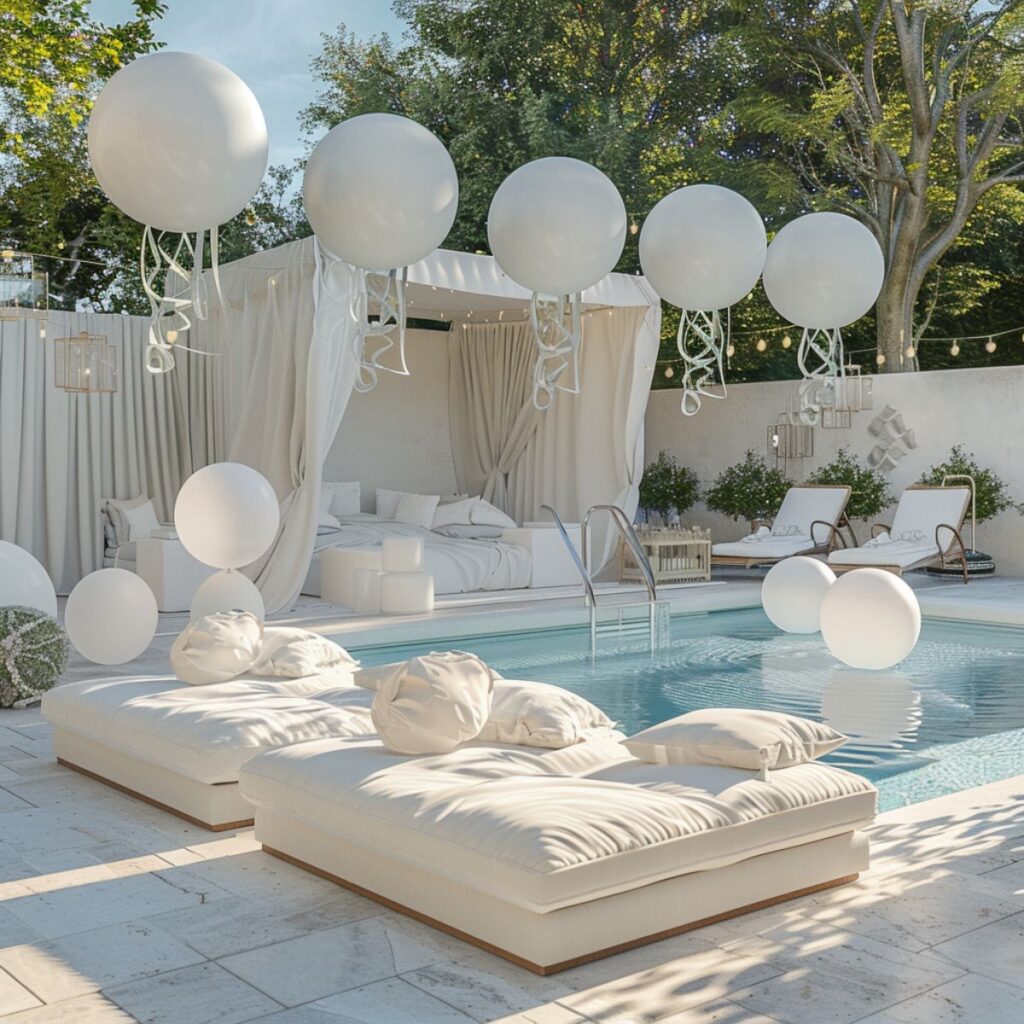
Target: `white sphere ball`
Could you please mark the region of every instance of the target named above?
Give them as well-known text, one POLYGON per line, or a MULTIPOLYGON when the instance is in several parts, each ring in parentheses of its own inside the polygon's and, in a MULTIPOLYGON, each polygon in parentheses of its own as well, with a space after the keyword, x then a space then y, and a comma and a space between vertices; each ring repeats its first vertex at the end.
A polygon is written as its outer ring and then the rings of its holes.
POLYGON ((826 593, 821 610, 821 631, 827 647, 836 658, 854 668, 875 670, 888 668, 903 660, 913 651, 920 634, 921 618, 919 602, 910 586, 895 574, 877 568, 865 568, 851 571, 841 576, 826 593))
POLYGON ((885 274, 884 258, 880 246, 867 227, 849 216, 833 213, 816 213, 799 217, 781 229, 768 248, 763 275, 763 283, 769 301, 781 316, 802 327, 817 329, 838 328, 856 321, 870 310, 878 297, 885 274))
POLYGON ((836 582, 836 576, 825 562, 811 557, 797 556, 784 559, 771 567, 762 584, 761 601, 765 612, 774 625, 785 632, 805 634, 819 632, 822 603, 828 590, 836 582))
POLYGON ((254 94, 238 75, 213 60, 190 53, 163 51, 141 57, 116 72, 98 95, 89 120, 88 137, 90 161, 102 190, 118 208, 139 222, 167 232, 192 232, 223 224, 239 213, 258 191, 268 164, 268 134, 264 115, 254 94))
POLYGON ((40 562, 26 550, 12 543, 0 540, 0 606, 22 606, 36 609, 55 618, 57 614, 57 600, 54 586, 47 572, 40 562))
POLYGON ((614 269, 623 249, 627 227, 627 215, 621 196, 612 181, 594 166, 576 159, 550 156, 524 164, 507 176, 492 198, 488 216, 488 236, 491 252, 503 271, 524 289, 550 295, 574 294, 594 285, 614 269))
POLYGON ((755 207, 735 191, 711 184, 700 184, 677 189, 659 201, 646 217, 639 239, 639 256, 643 273, 661 298, 685 310, 716 310, 734 305, 749 293, 761 275, 767 251, 767 239, 763 222, 755 207))
POLYGON ((224 462, 209 465, 192 474, 183 485, 175 502, 174 521, 179 538, 186 549, 201 562, 219 569, 236 568, 250 564, 263 555, 274 542, 280 522, 280 512, 276 494, 267 480, 255 470, 243 464, 224 462))
POLYGON ((316 146, 306 166, 303 187, 304 206, 312 229, 327 250, 351 265, 375 272, 404 267, 424 259, 444 241, 456 217, 459 192, 457 173, 447 149, 435 135, 413 120, 392 114, 377 113, 355 116, 335 126, 316 146))
POLYGON ((88 660, 103 665, 122 664, 133 660, 147 649, 157 629, 158 611, 156 599, 150 587, 136 574, 120 568, 107 568, 89 574, 76 585, 69 596, 65 610, 65 627, 72 645, 88 660))
POLYGON ((253 582, 245 575, 235 570, 222 570, 206 579, 197 590, 193 598, 190 611, 190 621, 195 622, 207 615, 238 610, 252 613, 262 622, 265 618, 265 606, 260 592, 253 582))

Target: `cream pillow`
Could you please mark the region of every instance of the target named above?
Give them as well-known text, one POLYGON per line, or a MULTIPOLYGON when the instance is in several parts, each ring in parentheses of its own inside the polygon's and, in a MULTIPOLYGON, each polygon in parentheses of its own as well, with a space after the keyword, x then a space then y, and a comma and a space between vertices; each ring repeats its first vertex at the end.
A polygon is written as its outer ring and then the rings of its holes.
POLYGON ((384 746, 397 753, 410 755, 447 753, 479 734, 489 715, 493 698, 494 676, 488 667, 475 655, 454 651, 416 657, 396 669, 391 676, 380 682, 371 709, 372 720, 384 746))
POLYGON ((252 670, 255 674, 282 677, 297 678, 314 675, 335 668, 356 668, 359 664, 344 648, 323 636, 300 628, 284 627, 265 627, 262 642, 252 670))
POLYGON ((490 503, 480 498, 476 502, 472 508, 470 522, 476 525, 488 525, 512 529, 516 527, 515 521, 504 512, 490 503))
POLYGON ((424 528, 429 530, 432 525, 439 501, 439 495, 403 494, 398 503, 394 519, 399 522, 424 528))
POLYGON ((394 520, 399 501, 405 492, 376 488, 376 503, 375 510, 378 517, 389 520, 394 520))
POLYGON ((471 514, 474 506, 479 499, 475 498, 466 498, 459 501, 447 503, 440 502, 433 517, 432 530, 452 525, 470 525, 472 521, 471 514))
POLYGON ((263 636, 263 625, 256 616, 248 612, 227 612, 207 615, 186 627, 173 643, 170 654, 171 665, 178 679, 193 686, 226 681, 252 669, 259 654, 263 636))
POLYGON ((347 517, 360 514, 361 508, 361 486, 359 481, 352 482, 328 482, 323 485, 330 489, 332 496, 328 511, 337 518, 347 517))
POLYGON ((733 767, 756 771, 786 768, 816 759, 845 743, 847 738, 826 725, 806 719, 777 712, 728 708, 710 708, 691 712, 655 725, 623 741, 628 751, 638 759, 657 764, 697 764, 733 767))
POLYGON ((132 499, 108 499, 106 503, 108 516, 114 527, 116 547, 150 536, 152 532, 160 527, 152 501, 146 495, 140 495, 132 499))
POLYGON ((497 680, 494 686, 494 696, 489 717, 477 738, 481 740, 553 749, 560 749, 584 741, 597 731, 605 732, 616 725, 602 710, 578 695, 555 685, 525 681, 497 680))
POLYGON ((331 485, 325 483, 321 488, 318 512, 318 527, 340 528, 341 525, 337 518, 330 512, 330 508, 333 498, 333 491, 331 485))
MULTIPOLYGON (((375 666, 358 668, 353 675, 353 681, 356 685, 369 690, 376 691, 380 683, 395 674, 397 670, 405 666, 408 661, 402 661, 375 666)), ((491 673, 495 680, 501 680, 501 675, 492 669, 491 673)))

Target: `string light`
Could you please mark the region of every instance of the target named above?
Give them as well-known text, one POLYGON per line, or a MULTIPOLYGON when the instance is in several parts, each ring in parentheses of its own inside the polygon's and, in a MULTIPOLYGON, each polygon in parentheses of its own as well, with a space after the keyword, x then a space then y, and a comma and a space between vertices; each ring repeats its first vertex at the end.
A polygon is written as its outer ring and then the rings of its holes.
POLYGON ((629 226, 629 230, 630 234, 635 236, 639 232, 639 227, 635 221, 632 221, 629 226))
POLYGON ((997 345, 993 337, 989 337, 984 349, 990 354, 994 353, 997 349, 997 345))
POLYGON ((792 345, 792 339, 790 335, 786 334, 782 340, 782 347, 788 350, 792 345))
POLYGON ((165 333, 166 340, 170 343, 173 343, 177 340, 178 336, 177 330, 171 329, 165 333))
POLYGON ((886 356, 882 353, 878 353, 875 360, 877 366, 883 366, 886 361, 886 356))
POLYGON ((768 346, 767 341, 763 338, 759 338, 755 346, 756 350, 761 353, 765 352, 768 346))
POLYGON ((906 359, 911 360, 915 358, 916 354, 916 350, 913 344, 906 347, 905 354, 906 359))
POLYGON ((726 351, 727 357, 732 358, 735 354, 735 346, 730 343, 727 347, 726 351))
POLYGON ((674 368, 672 366, 668 366, 664 371, 664 377, 671 379, 675 374, 674 368))
POLYGON ((961 349, 958 343, 954 342, 949 351, 951 356, 956 357, 960 354, 961 349))

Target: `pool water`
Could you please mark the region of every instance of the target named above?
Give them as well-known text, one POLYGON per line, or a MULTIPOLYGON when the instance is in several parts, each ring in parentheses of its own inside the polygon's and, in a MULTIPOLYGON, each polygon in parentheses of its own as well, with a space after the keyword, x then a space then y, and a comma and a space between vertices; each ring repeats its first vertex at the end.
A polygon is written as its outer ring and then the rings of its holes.
POLYGON ((631 641, 618 644, 612 636, 601 639, 597 660, 591 661, 587 628, 556 629, 351 650, 369 666, 440 648, 471 650, 507 678, 534 679, 566 686, 604 709, 627 734, 692 709, 720 706, 765 708, 825 721, 852 739, 824 759, 867 777, 878 786, 883 811, 1024 773, 1024 629, 984 624, 926 620, 918 646, 907 660, 887 672, 865 672, 846 668, 828 653, 819 635, 804 636, 781 634, 758 609, 673 617, 670 643, 655 655, 631 641))

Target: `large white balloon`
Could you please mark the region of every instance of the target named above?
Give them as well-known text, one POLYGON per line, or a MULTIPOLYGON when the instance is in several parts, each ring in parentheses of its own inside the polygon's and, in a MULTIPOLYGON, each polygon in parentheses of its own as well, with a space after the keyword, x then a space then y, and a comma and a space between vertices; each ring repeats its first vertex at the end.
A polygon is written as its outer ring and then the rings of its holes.
POLYGON ((200 585, 193 598, 190 611, 190 621, 195 622, 207 615, 238 610, 252 613, 262 622, 265 618, 265 606, 259 590, 247 576, 235 570, 224 570, 209 577, 200 585))
POLYGON ((65 610, 65 626, 71 643, 87 660, 104 665, 122 664, 133 660, 146 650, 154 636, 158 620, 158 609, 156 599, 150 587, 136 574, 120 568, 107 568, 92 573, 83 578, 70 593, 65 610))
POLYGON ((661 298, 687 311, 711 311, 734 305, 749 293, 761 275, 767 250, 767 239, 763 222, 756 209, 742 196, 731 190, 712 184, 699 184, 678 189, 659 201, 646 218, 639 238, 639 258, 644 274, 661 298))
POLYGON ((239 463, 224 462, 208 465, 190 476, 179 491, 174 510, 175 527, 182 544, 199 561, 219 569, 237 568, 250 564, 263 555, 274 542, 280 522, 279 506, 274 490, 266 479, 254 469, 239 463))
POLYGON ((90 160, 100 186, 113 203, 135 220, 161 230, 190 233, 225 223, 242 210, 260 187, 268 161, 268 133, 263 113, 252 91, 236 74, 215 61, 190 53, 163 51, 141 57, 117 71, 98 95, 89 120, 88 139, 90 160))
POLYGON ((851 571, 841 576, 826 593, 821 610, 821 631, 827 647, 836 658, 854 668, 875 670, 888 668, 903 660, 913 651, 920 634, 921 618, 919 602, 910 586, 898 576, 881 569, 865 568, 851 571))
POLYGON ((804 556, 785 558, 771 568, 763 581, 761 595, 764 611, 773 623, 785 632, 805 634, 819 632, 822 603, 828 590, 836 580, 835 573, 821 560, 804 556))
POLYGON ((34 608, 56 618, 57 612, 57 599, 53 584, 44 567, 27 551, 10 542, 0 541, 0 606, 21 606, 34 608))
POLYGON ((781 316, 799 326, 814 329, 839 328, 857 320, 869 311, 879 296, 885 273, 884 258, 879 244, 867 228, 849 216, 833 213, 816 213, 800 217, 781 229, 768 248, 762 281, 769 301, 781 316))
POLYGON ((522 165, 505 178, 492 199, 488 217, 488 239, 493 256, 507 275, 527 290, 551 295, 574 294, 594 285, 613 270, 623 249, 628 217, 621 196, 609 178, 592 165, 572 158, 548 157, 522 165))
POLYGON ((319 240, 331 253, 352 265, 376 272, 401 268, 425 258, 444 241, 454 221, 458 203, 458 178, 451 158, 441 141, 418 122, 392 114, 375 113, 357 116, 338 124, 318 143, 307 164, 304 177, 303 198, 308 220, 319 240))

